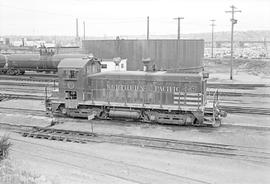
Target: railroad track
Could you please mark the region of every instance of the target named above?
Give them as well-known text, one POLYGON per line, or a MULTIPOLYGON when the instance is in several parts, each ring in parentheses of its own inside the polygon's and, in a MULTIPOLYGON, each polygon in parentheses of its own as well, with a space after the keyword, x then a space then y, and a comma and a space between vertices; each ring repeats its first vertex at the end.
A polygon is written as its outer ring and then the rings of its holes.
MULTIPOLYGON (((0 80, 8 80, 19 81, 38 82, 51 82, 58 83, 58 78, 56 74, 26 74, 22 76, 14 76, 0 75, 0 80)), ((255 88, 270 87, 270 85, 264 84, 232 84, 220 83, 208 82, 207 84, 208 88, 221 89, 233 89, 250 90, 254 90, 255 88)))
POLYGON ((57 75, 46 75, 42 74, 40 75, 33 75, 35 76, 30 75, 18 76, 14 76, 0 75, 0 80, 8 80, 19 81, 22 82, 20 81, 34 82, 32 81, 37 82, 49 82, 58 81, 57 75))
POLYGON ((218 83, 208 82, 207 85, 207 87, 211 88, 224 89, 235 89, 250 90, 254 90, 255 88, 270 87, 270 85, 264 84, 234 84, 218 83))
MULTIPOLYGON (((219 96, 223 96, 238 97, 260 97, 265 98, 263 97, 269 98, 270 96, 270 94, 258 94, 252 93, 236 92, 231 92, 225 91, 227 92, 219 90, 218 93, 219 96)), ((210 88, 208 91, 207 89, 207 94, 210 98, 211 97, 214 95, 215 91, 211 91, 210 88)))
POLYGON ((75 131, 59 129, 34 127, 31 131, 19 131, 18 133, 22 134, 22 136, 27 137, 40 139, 55 140, 59 141, 81 143, 85 144, 90 142, 103 143, 111 143, 116 144, 136 146, 154 149, 156 149, 177 152, 185 152, 209 156, 228 157, 228 158, 239 159, 266 164, 270 165, 270 153, 257 149, 246 147, 242 147, 230 145, 210 143, 189 141, 182 141, 178 140, 157 138, 140 136, 123 135, 105 134, 99 134, 90 132, 80 131, 75 131))
MULTIPOLYGON (((236 113, 251 114, 268 115, 270 115, 270 108, 261 108, 249 107, 231 106, 220 106, 220 108, 228 113, 236 113)), ((46 95, 42 96, 30 94, 21 94, 23 95, 15 94, 1 94, 0 92, 0 102, 3 101, 11 100, 16 99, 21 99, 38 100, 44 100, 46 95)), ((213 109, 209 108, 204 109, 209 112, 212 112, 212 110, 213 109)))
POLYGON ((46 114, 45 108, 44 110, 25 109, 21 108, 17 108, 11 107, 13 108, 5 107, 0 107, 0 113, 10 113, 8 112, 17 113, 21 113, 29 115, 40 116, 45 116, 46 114))
MULTIPOLYGON (((233 113, 250 114, 266 115, 270 115, 270 108, 263 108, 249 107, 233 106, 222 106, 221 104, 220 109, 228 113, 233 113)), ((212 112, 212 108, 206 108, 205 111, 208 112, 212 112)))
POLYGON ((161 182, 162 184, 162 180, 166 181, 170 183, 178 183, 201 184, 210 184, 209 182, 199 179, 193 177, 189 177, 168 171, 164 168, 160 169, 147 166, 148 165, 135 164, 121 160, 113 159, 108 158, 101 155, 97 155, 89 152, 85 153, 81 152, 77 150, 66 149, 61 147, 56 147, 51 145, 45 144, 40 143, 27 140, 23 140, 14 138, 9 138, 13 141, 17 142, 18 144, 31 145, 32 149, 35 149, 39 151, 38 153, 30 152, 26 150, 17 149, 11 148, 11 150, 16 152, 30 156, 36 158, 46 159, 47 161, 68 166, 74 167, 83 171, 90 171, 91 173, 95 173, 102 174, 102 176, 108 176, 113 178, 117 178, 128 182, 141 184, 161 182), (76 163, 76 160, 69 160, 64 157, 60 158, 56 158, 52 155, 56 154, 54 152, 68 156, 72 156, 76 158, 80 158, 87 162, 94 163, 92 162, 97 162, 109 169, 105 169, 101 167, 91 167, 91 163, 86 166, 76 163), (49 152, 49 155, 47 154, 44 155, 42 151, 44 149, 49 152), (113 165, 115 169, 110 171, 109 167, 111 165, 113 165))
POLYGON ((270 108, 260 108, 250 107, 246 107, 230 106, 221 106, 221 110, 223 110, 229 113, 238 113, 253 114, 266 115, 270 115, 270 108))
POLYGON ((22 99, 37 100, 43 100, 45 99, 45 95, 43 96, 31 94, 14 94, 0 93, 0 102, 3 101, 18 99, 22 99))
POLYGON ((29 87, 43 87, 43 88, 47 87, 51 87, 55 88, 58 87, 58 84, 53 82, 54 81, 46 82, 41 82, 37 83, 33 81, 30 81, 34 83, 28 83, 30 82, 26 83, 17 81, 14 82, 13 80, 13 82, 3 81, 0 80, 0 85, 3 86, 11 86, 20 87, 24 86, 29 87))
MULTIPOLYGON (((53 87, 54 89, 58 87, 58 81, 56 80, 48 80, 40 81, 30 80, 29 78, 28 82, 21 82, 27 80, 15 80, 11 82, 5 81, 1 81, 1 77, 0 79, 0 85, 7 86, 17 86, 21 87, 22 86, 41 87, 45 88, 46 86, 49 87, 53 87), (34 83, 30 83, 30 81, 32 82, 34 83), (38 82, 40 83, 37 83, 38 82)), ((221 89, 219 92, 219 96, 241 97, 270 97, 270 94, 259 94, 247 92, 236 92, 234 91, 230 92, 221 90, 223 89, 242 89, 242 87, 230 88, 232 87, 225 88, 227 87, 223 86, 223 88, 219 88, 219 84, 218 86, 213 85, 207 90, 207 94, 210 98, 216 92, 212 90, 214 89, 221 89)), ((221 85, 225 85, 223 84, 222 84, 221 85)))

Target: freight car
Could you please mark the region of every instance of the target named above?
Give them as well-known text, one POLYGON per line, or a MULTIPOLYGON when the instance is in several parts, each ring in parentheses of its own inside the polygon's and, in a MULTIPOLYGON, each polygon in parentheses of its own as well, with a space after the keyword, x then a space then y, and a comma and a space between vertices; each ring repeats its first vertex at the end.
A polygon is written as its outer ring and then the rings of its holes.
POLYGON ((192 125, 196 126, 207 125, 218 127, 221 123, 221 118, 226 116, 226 113, 222 111, 218 108, 218 99, 216 93, 212 103, 208 103, 206 92, 208 75, 203 72, 179 72, 153 71, 146 62, 145 71, 120 71, 100 72, 100 62, 96 59, 92 58, 90 59, 63 59, 58 66, 59 84, 59 89, 57 97, 46 100, 47 110, 54 114, 63 114, 71 117, 107 119, 130 119, 143 122, 169 124, 184 125, 192 125), (209 106, 211 110, 205 110, 209 106))
POLYGON ((50 53, 49 51, 44 52, 44 51, 39 54, 18 54, 4 55, 0 54, 0 74, 13 75, 23 75, 26 71, 47 72, 47 73, 52 72, 54 73, 57 72, 57 67, 60 61, 61 60, 65 58, 80 58, 87 57, 87 55, 81 54, 54 54, 51 49, 50 53))

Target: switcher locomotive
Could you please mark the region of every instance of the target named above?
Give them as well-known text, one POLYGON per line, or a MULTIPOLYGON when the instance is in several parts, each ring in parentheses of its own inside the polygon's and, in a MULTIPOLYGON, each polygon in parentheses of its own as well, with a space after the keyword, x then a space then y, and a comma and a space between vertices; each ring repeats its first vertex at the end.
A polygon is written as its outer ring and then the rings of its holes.
POLYGON ((150 123, 173 124, 178 125, 209 126, 218 127, 221 123, 221 118, 226 116, 226 113, 220 110, 218 106, 218 97, 216 92, 211 103, 208 101, 206 92, 208 75, 202 71, 198 72, 160 71, 155 71, 151 69, 150 65, 146 63, 144 71, 120 71, 100 72, 100 61, 95 58, 87 58, 83 59, 75 58, 63 59, 58 66, 59 84, 59 90, 55 96, 46 100, 47 109, 54 114, 62 114, 66 116, 93 119, 126 119, 150 123))

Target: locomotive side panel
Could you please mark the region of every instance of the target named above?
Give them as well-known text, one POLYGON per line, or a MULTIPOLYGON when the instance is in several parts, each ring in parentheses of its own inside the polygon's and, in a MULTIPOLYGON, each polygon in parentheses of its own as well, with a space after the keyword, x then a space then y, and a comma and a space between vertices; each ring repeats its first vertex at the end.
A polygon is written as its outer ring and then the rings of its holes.
POLYGON ((199 75, 191 77, 194 80, 190 80, 189 76, 166 76, 162 77, 162 75, 156 76, 139 75, 137 76, 107 76, 105 74, 98 77, 90 77, 88 81, 88 89, 91 94, 93 94, 91 100, 98 101, 103 101, 108 103, 113 102, 126 104, 135 104, 139 105, 150 104, 163 106, 164 105, 196 105, 196 107, 201 105, 202 94, 204 94, 204 91, 202 91, 202 79, 199 75))

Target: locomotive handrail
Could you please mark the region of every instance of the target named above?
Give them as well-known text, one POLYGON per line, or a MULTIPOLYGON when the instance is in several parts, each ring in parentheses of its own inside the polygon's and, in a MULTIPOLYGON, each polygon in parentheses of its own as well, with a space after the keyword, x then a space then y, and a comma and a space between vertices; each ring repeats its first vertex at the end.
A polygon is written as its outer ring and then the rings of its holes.
MULTIPOLYGON (((127 103, 135 103, 135 101, 130 102, 128 99, 128 93, 134 91, 130 90, 123 90, 119 89, 117 90, 113 89, 109 90, 104 88, 105 89, 91 89, 91 95, 89 98, 93 105, 95 101, 103 101, 105 98, 108 105, 116 100, 112 99, 116 96, 112 95, 117 91, 119 93, 116 102, 117 101, 121 101, 126 107, 127 103), (123 97, 120 93, 123 92, 123 97)), ((169 94, 173 95, 172 96, 173 105, 175 105, 179 107, 183 105, 186 106, 193 106, 197 108, 199 108, 205 104, 201 103, 203 102, 203 95, 202 93, 182 92, 173 92, 169 94)), ((162 92, 158 91, 160 92, 150 92, 155 96, 156 94, 160 99, 156 102, 154 97, 153 97, 150 103, 158 104, 161 108, 162 108, 164 104, 163 103, 162 101, 163 97, 162 92)), ((141 105, 143 106, 145 105, 147 100, 146 99, 147 91, 143 91, 141 96, 142 100, 141 105)))

